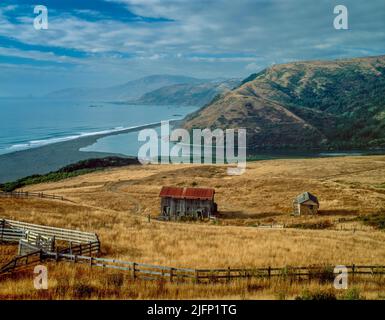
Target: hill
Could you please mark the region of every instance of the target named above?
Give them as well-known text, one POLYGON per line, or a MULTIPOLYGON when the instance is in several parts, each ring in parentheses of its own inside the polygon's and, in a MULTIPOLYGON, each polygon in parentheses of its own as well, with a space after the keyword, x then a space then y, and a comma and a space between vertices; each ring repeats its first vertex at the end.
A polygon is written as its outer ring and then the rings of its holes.
POLYGON ((385 56, 373 57, 331 61, 319 61, 299 62, 272 66, 245 79, 240 87, 217 99, 185 119, 184 127, 188 129, 197 128, 246 128, 248 132, 248 148, 253 151, 262 148, 352 148, 385 147, 385 56))
POLYGON ((178 84, 196 84, 205 81, 190 77, 174 75, 153 75, 134 80, 129 81, 121 85, 113 86, 106 88, 70 88, 52 92, 47 95, 46 98, 65 99, 99 100, 123 101, 126 100, 137 99, 146 93, 163 87, 178 84))
POLYGON ((163 87, 145 94, 139 99, 130 103, 136 104, 151 105, 180 105, 203 106, 210 102, 218 95, 229 92, 240 84, 240 80, 236 79, 229 79, 231 80, 219 81, 212 81, 194 84, 189 83, 172 85, 163 87))

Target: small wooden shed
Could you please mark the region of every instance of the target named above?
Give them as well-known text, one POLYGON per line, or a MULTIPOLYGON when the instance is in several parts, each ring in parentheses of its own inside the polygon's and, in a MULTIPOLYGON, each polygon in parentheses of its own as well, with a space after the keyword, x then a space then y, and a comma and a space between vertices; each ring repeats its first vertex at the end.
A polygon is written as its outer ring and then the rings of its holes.
POLYGON ((318 213, 319 206, 319 202, 316 196, 315 196, 309 192, 304 192, 296 197, 293 202, 293 214, 298 216, 299 215, 314 215, 318 213))
POLYGON ((160 217, 165 220, 177 220, 185 218, 200 219, 209 218, 216 213, 217 209, 216 203, 214 201, 215 190, 210 188, 167 187, 163 187, 160 192, 161 204, 161 213, 160 217))

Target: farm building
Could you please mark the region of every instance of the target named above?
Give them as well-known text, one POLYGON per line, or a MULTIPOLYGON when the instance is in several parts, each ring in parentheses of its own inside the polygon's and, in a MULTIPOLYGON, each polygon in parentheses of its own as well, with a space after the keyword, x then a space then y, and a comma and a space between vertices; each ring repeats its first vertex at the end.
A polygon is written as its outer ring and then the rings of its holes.
POLYGON ((210 188, 192 188, 170 187, 163 187, 160 192, 161 204, 161 218, 167 220, 176 220, 186 218, 200 219, 209 218, 216 213, 217 209, 216 203, 214 201, 215 190, 210 188))
POLYGON ((315 196, 308 192, 304 192, 296 197, 293 202, 293 211, 294 215, 313 215, 318 213, 319 206, 319 202, 316 196, 315 196))

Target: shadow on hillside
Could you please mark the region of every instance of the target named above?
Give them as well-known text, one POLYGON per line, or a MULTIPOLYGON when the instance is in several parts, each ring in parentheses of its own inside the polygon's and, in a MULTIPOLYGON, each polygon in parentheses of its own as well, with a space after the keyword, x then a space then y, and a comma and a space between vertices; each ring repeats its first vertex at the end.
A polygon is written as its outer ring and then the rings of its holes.
POLYGON ((247 213, 240 211, 221 211, 218 215, 219 218, 224 219, 260 219, 274 217, 282 215, 282 213, 276 213, 272 212, 268 213, 247 213))
POLYGON ((338 209, 334 209, 332 210, 319 210, 319 215, 324 216, 337 216, 335 215, 344 216, 355 216, 359 215, 359 214, 358 210, 354 210, 338 209))

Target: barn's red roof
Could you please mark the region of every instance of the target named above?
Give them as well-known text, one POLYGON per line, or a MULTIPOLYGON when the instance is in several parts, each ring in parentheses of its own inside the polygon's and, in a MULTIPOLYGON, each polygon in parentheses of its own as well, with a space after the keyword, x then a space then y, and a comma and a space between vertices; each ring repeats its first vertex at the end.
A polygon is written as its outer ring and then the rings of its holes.
POLYGON ((162 197, 166 197, 182 199, 192 199, 213 200, 214 198, 215 190, 210 188, 191 188, 171 187, 162 187, 162 189, 159 196, 162 197))

